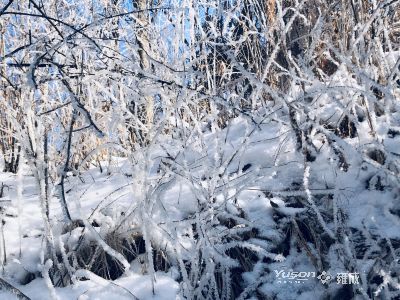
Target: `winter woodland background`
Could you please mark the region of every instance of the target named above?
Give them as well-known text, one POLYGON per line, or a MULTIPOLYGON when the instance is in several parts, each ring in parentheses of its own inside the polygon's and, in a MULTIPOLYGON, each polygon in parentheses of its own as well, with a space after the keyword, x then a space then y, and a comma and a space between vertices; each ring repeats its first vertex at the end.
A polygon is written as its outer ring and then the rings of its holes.
POLYGON ((0 148, 3 171, 0 175, 0 228, 0 299, 368 299, 400 299, 400 0, 103 0, 0 0, 0 148), (339 273, 358 272, 361 282, 352 285, 324 284, 315 277, 300 284, 278 284, 274 270, 284 270, 339 273))

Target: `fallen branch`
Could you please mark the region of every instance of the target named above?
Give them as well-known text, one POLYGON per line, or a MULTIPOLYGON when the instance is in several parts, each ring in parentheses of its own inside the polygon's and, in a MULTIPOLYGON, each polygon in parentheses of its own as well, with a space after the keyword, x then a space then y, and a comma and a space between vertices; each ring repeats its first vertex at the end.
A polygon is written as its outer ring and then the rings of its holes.
POLYGON ((0 290, 4 290, 9 292, 16 296, 18 300, 19 299, 26 300, 31 300, 30 298, 23 293, 18 289, 13 286, 6 281, 4 279, 0 278, 0 290))

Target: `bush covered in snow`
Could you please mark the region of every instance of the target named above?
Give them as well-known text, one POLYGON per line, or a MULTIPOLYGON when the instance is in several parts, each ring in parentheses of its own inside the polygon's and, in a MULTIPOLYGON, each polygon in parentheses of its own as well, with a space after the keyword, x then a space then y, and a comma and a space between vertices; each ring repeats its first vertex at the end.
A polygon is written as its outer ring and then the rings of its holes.
POLYGON ((0 1, 0 85, 0 148, 4 169, 0 176, 0 260, 2 268, 0 299, 398 299, 400 294, 400 3, 395 0, 321 1, 317 0, 169 1, 120 0, 46 1, 12 1, 0 1))

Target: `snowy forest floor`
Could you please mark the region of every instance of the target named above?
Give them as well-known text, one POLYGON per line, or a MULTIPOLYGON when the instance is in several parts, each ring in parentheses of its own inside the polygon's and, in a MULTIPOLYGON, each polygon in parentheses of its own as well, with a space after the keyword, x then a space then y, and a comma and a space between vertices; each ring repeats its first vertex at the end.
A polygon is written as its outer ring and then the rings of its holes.
MULTIPOLYGON (((351 298, 353 293, 334 281, 324 285, 315 275, 299 284, 289 282, 283 285, 277 277, 278 271, 317 272, 326 271, 333 275, 350 270, 360 275, 360 281, 356 290, 366 291, 379 290, 383 282, 396 286, 400 240, 398 203, 399 190, 390 186, 390 180, 380 168, 379 159, 366 152, 376 164, 359 161, 340 174, 336 170, 337 158, 331 159, 329 147, 321 143, 318 155, 309 165, 308 172, 304 170, 304 159, 301 154, 287 150, 295 148, 295 141, 287 137, 289 130, 277 122, 259 123, 255 125, 243 118, 236 118, 223 132, 204 134, 202 147, 194 143, 182 151, 170 143, 153 147, 146 175, 139 173, 131 159, 113 157, 111 166, 102 170, 96 166, 82 173, 69 176, 66 185, 68 205, 76 227, 66 229, 55 187, 51 192, 50 215, 54 236, 61 236, 55 243, 61 257, 66 249, 77 249, 76 245, 95 243, 100 239, 106 241, 109 246, 126 254, 114 239, 130 237, 138 243, 143 243, 140 222, 147 222, 147 228, 153 247, 162 253, 161 266, 152 275, 144 249, 137 250, 133 256, 125 255, 130 264, 129 272, 119 272, 108 259, 109 271, 91 269, 95 262, 86 262, 86 267, 94 273, 81 273, 82 281, 76 276, 74 284, 52 290, 42 273, 44 227, 38 192, 34 178, 28 167, 24 166, 21 181, 15 174, 1 173, 0 180, 4 186, 4 192, 1 200, 6 259, 1 276, 33 300, 51 299, 51 294, 59 299, 180 299, 185 281, 180 274, 180 263, 195 260, 200 250, 219 260, 221 265, 232 266, 231 279, 235 296, 265 298, 274 294, 278 299, 322 299, 328 291, 340 297, 351 298), (138 210, 141 195, 140 186, 146 178, 152 199, 144 218, 138 210), (347 253, 341 254, 340 248, 329 235, 341 226, 351 229, 341 243, 347 253), (172 154, 175 166, 186 166, 175 170, 177 176, 167 176, 161 167, 172 154), (194 223, 205 228, 206 242, 199 243, 194 223), (88 231, 84 224, 78 220, 88 220, 98 234, 88 231), (331 211, 338 215, 338 210, 343 212, 343 220, 338 220, 331 211), (96 272, 108 275, 112 280, 102 279, 96 272), (22 198, 18 197, 18 188, 22 189, 22 198), (380 257, 381 265, 377 265, 375 257, 380 257), (154 294, 151 279, 155 277, 154 294), (199 224, 195 223, 196 218, 202 219, 199 224), (388 264, 388 274, 384 271, 388 264)), ((392 153, 398 149, 400 136, 394 136, 386 144, 392 153)), ((0 299, 15 299, 13 295, 2 289, 0 299)), ((347 144, 363 141, 360 133, 357 139, 347 139, 347 144)), ((88 260, 102 259, 88 255, 88 260)), ((346 149, 348 156, 352 157, 351 149, 346 149)))
MULTIPOLYGON (((7 262, 4 268, 2 277, 7 279, 15 286, 33 300, 51 299, 44 278, 37 278, 25 285, 19 283, 32 280, 39 269, 44 230, 41 215, 41 209, 34 177, 27 168, 23 180, 23 196, 20 206, 15 202, 16 196, 16 174, 4 173, 0 175, 0 180, 5 186, 5 196, 1 199, 6 207, 3 217, 5 223, 3 228, 6 245, 7 262), (20 246, 23 254, 19 257, 20 246)), ((150 277, 139 273, 117 279, 111 283, 98 276, 91 280, 78 282, 72 286, 64 288, 55 288, 59 299, 134 299, 128 291, 140 299, 175 299, 179 285, 174 279, 174 275, 170 272, 157 272, 156 295, 152 296, 151 282, 150 277)), ((112 175, 101 174, 99 169, 93 169, 80 176, 74 186, 74 193, 71 189, 71 198, 76 197, 81 198, 82 204, 81 210, 76 209, 74 203, 71 207, 72 214, 77 220, 82 216, 88 217, 97 206, 97 210, 106 209, 113 199, 110 195, 113 191, 120 189, 118 195, 125 194, 123 201, 116 205, 117 209, 129 204, 129 182, 126 176, 118 173, 119 169, 112 175), (88 191, 83 195, 83 191, 88 191)), ((55 230, 62 230, 62 220, 57 198, 53 198, 51 208, 55 230)), ((14 295, 0 290, 0 299, 16 299, 14 295)), ((66 236, 66 241, 73 240, 76 236, 66 236)))

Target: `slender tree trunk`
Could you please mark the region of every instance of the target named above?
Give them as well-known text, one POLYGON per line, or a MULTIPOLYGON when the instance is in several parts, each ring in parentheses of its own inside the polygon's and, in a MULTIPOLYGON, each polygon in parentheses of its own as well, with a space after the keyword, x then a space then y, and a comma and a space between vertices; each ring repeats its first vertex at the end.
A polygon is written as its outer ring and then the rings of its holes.
MULTIPOLYGON (((144 29, 138 31, 137 40, 139 47, 140 64, 142 69, 146 72, 150 71, 151 66, 148 57, 151 49, 149 40, 147 27, 148 25, 148 13, 146 12, 147 4, 147 0, 136 0, 138 10, 142 10, 144 12, 139 13, 138 17, 144 29)), ((149 132, 150 132, 154 119, 154 100, 152 96, 144 96, 146 113, 145 121, 149 132)), ((147 134, 145 138, 146 143, 152 138, 147 134)))

